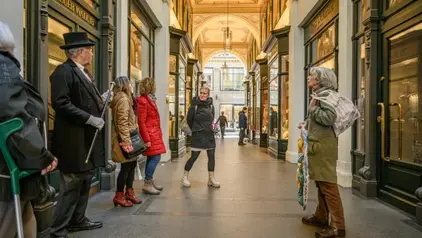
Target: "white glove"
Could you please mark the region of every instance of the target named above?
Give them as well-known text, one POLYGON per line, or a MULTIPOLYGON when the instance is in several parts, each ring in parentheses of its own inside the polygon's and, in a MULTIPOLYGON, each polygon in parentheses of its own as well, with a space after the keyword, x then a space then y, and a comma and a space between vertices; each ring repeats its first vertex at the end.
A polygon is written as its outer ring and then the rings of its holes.
POLYGON ((101 130, 103 127, 105 123, 103 119, 99 117, 90 116, 87 122, 85 123, 87 124, 97 128, 99 130, 101 130))
MULTIPOLYGON (((106 92, 101 95, 101 97, 104 103, 110 90, 107 90, 106 92)), ((111 92, 111 98, 113 96, 113 92, 111 92)))

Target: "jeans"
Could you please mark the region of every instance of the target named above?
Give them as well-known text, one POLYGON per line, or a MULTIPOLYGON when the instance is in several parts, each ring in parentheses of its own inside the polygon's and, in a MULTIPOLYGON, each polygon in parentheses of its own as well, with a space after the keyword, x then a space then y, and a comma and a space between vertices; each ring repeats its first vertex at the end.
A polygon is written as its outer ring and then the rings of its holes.
POLYGON ((153 179, 153 175, 158 164, 161 158, 161 154, 159 154, 157 155, 147 156, 147 159, 145 169, 145 180, 151 180, 153 179))
MULTIPOLYGON (((213 149, 207 150, 208 162, 208 170, 209 172, 213 172, 215 168, 215 148, 213 149)), ((199 156, 199 154, 202 152, 200 151, 191 151, 191 158, 186 162, 185 167, 185 171, 190 171, 193 165, 199 156)))
POLYGON ((128 162, 121 164, 121 168, 117 179, 117 192, 123 192, 125 187, 126 185, 126 189, 131 188, 133 188, 133 184, 135 176, 135 169, 137 164, 137 160, 128 162))

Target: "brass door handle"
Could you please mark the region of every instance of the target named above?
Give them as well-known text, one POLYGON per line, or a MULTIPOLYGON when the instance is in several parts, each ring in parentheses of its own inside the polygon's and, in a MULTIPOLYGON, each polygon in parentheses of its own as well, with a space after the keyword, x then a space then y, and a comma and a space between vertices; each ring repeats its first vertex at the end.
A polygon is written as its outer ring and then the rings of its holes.
POLYGON ((402 150, 403 142, 403 118, 402 107, 400 103, 389 103, 390 107, 398 107, 399 115, 399 120, 398 118, 399 126, 399 149, 398 147, 399 156, 398 160, 401 160, 402 156, 402 154, 403 148, 402 150))
POLYGON ((381 107, 381 115, 377 117, 377 121, 381 124, 381 156, 382 160, 387 161, 389 161, 389 159, 385 157, 385 110, 384 103, 378 103, 377 105, 381 107))

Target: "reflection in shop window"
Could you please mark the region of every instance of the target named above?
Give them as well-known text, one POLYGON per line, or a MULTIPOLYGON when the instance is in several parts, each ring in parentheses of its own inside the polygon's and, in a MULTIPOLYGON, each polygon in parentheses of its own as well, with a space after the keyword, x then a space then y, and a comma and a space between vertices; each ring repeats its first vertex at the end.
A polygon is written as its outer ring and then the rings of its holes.
POLYGON ((278 124, 278 120, 279 114, 278 107, 279 95, 278 68, 278 62, 279 64, 278 57, 270 66, 270 77, 269 94, 270 100, 269 98, 270 106, 270 110, 269 131, 269 136, 278 138, 278 132, 277 134, 278 124))
MULTIPOLYGON (((63 34, 70 32, 70 29, 66 26, 57 21, 52 18, 48 18, 48 59, 49 67, 48 71, 49 76, 51 75, 57 66, 65 62, 67 58, 64 52, 60 47, 64 42, 63 34)), ((47 79, 44 80, 48 80, 48 117, 49 121, 48 125, 49 127, 49 131, 52 131, 54 127, 54 123, 55 115, 51 102, 51 88, 50 81, 47 79)))
POLYGON ((422 142, 421 123, 422 104, 420 95, 422 92, 421 86, 422 76, 421 68, 422 30, 422 22, 414 27, 392 37, 389 41, 389 57, 389 107, 389 119, 388 123, 389 127, 389 155, 391 159, 398 159, 412 163, 422 164, 422 142))
POLYGON ((356 82, 357 90, 357 102, 358 108, 361 115, 356 124, 357 128, 357 142, 356 149, 361 152, 365 152, 365 127, 364 123, 365 101, 365 74, 366 70, 365 69, 366 65, 365 60, 366 53, 365 48, 365 44, 362 36, 359 41, 358 49, 357 54, 357 83, 356 82))
MULTIPOLYGON (((178 92, 179 100, 179 106, 178 104, 179 109, 179 113, 178 117, 179 121, 179 125, 180 125, 186 115, 185 110, 185 104, 186 86, 185 88, 186 82, 185 83, 186 77, 186 66, 181 62, 180 61, 179 74, 179 94, 178 92)), ((183 136, 183 134, 180 126, 179 128, 179 136, 183 136)))
POLYGON ((284 55, 281 59, 282 59, 281 66, 281 75, 282 73, 281 80, 282 87, 281 96, 281 113, 280 118, 281 134, 281 138, 284 139, 288 139, 288 129, 289 101, 289 76, 288 72, 289 68, 289 59, 288 55, 284 55))
POLYGON ((169 126, 168 124, 169 130, 169 136, 172 137, 176 137, 176 107, 175 102, 176 104, 175 96, 176 88, 175 90, 176 84, 176 76, 174 75, 169 75, 169 92, 168 96, 169 112, 169 126))

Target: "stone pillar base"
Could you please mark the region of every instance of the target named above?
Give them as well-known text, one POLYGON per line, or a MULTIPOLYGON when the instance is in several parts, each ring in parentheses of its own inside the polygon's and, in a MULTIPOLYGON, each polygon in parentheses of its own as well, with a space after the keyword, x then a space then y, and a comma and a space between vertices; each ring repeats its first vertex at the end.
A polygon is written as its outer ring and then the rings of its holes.
POLYGON ((107 190, 105 191, 111 190, 115 188, 116 175, 115 171, 114 171, 110 173, 102 172, 101 175, 101 190, 107 190))
POLYGON ((377 181, 373 180, 367 180, 357 175, 353 175, 352 186, 354 189, 354 191, 353 192, 363 196, 367 198, 372 198, 377 197, 377 181))
POLYGON ((418 224, 422 225, 422 204, 421 202, 417 204, 416 207, 416 220, 418 223, 418 224))
POLYGON ((50 237, 50 233, 49 235, 51 225, 52 225, 56 203, 57 202, 46 202, 48 203, 40 204, 35 204, 33 208, 37 223, 37 237, 50 237))
POLYGON ((291 151, 287 151, 286 154, 286 161, 288 161, 288 162, 296 164, 298 160, 298 156, 299 156, 297 152, 291 151))

